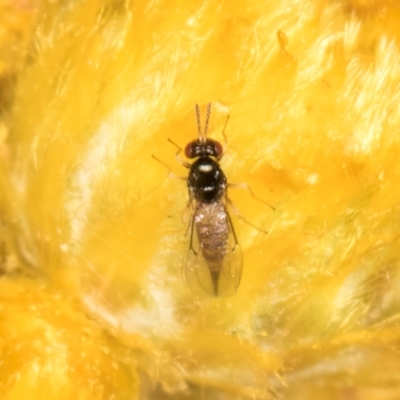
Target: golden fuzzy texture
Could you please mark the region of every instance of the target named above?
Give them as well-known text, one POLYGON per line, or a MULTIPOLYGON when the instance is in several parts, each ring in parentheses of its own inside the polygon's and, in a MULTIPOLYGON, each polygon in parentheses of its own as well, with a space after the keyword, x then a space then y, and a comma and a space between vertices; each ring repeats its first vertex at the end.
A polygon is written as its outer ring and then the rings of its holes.
POLYGON ((311 399, 400 399, 399 292, 400 169, 399 165, 400 7, 395 0, 358 0, 216 1, 88 1, 45 2, 38 8, 24 68, 19 72, 9 119, 3 121, 8 137, 2 148, 0 183, 7 195, 0 204, 7 231, 2 239, 11 254, 24 269, 3 276, 0 300, 3 324, 0 328, 3 349, 15 347, 15 338, 38 354, 32 375, 30 350, 13 359, 2 351, 1 397, 13 399, 25 391, 50 398, 117 399, 311 399), (176 149, 167 139, 183 147, 198 135, 193 104, 200 103, 203 119, 207 102, 212 102, 209 136, 224 143, 222 132, 227 117, 225 155, 220 163, 230 183, 247 182, 258 198, 275 206, 275 212, 243 189, 229 188, 229 196, 244 218, 262 229, 256 230, 231 213, 244 259, 242 280, 236 295, 202 300, 191 293, 182 275, 187 243, 184 236, 187 225, 187 189, 185 183, 168 175, 168 170, 151 156, 155 155, 177 176, 187 176, 187 170, 175 160, 176 149), (49 352, 49 345, 69 353, 62 361, 49 352), (80 369, 84 364, 81 347, 97 367, 80 369), (65 392, 65 387, 85 387, 85 391, 65 392), (27 330, 34 320, 38 328, 33 335, 27 330), (84 329, 93 332, 81 342, 84 329))

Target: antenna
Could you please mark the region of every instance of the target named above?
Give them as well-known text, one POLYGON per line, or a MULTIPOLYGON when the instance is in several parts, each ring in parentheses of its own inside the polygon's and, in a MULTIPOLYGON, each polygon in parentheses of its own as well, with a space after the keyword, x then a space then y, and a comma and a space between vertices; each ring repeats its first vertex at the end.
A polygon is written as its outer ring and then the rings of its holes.
POLYGON ((207 107, 206 119, 204 133, 204 138, 206 138, 208 127, 209 120, 211 112, 211 103, 209 103, 207 107))
POLYGON ((200 114, 199 106, 196 102, 195 106, 196 118, 197 120, 198 136, 200 140, 202 137, 201 129, 200 114))
POLYGON ((200 142, 205 142, 206 140, 207 133, 208 127, 211 111, 211 103, 208 104, 206 114, 206 119, 204 129, 204 134, 201 129, 200 113, 200 109, 198 104, 196 102, 195 107, 195 109, 197 122, 198 134, 200 142))

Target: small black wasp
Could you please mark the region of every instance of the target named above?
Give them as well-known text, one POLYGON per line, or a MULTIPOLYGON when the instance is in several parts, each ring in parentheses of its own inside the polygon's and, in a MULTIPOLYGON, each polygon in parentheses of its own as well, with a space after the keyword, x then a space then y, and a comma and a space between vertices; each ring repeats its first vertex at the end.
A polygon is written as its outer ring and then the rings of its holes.
MULTIPOLYGON (((242 272, 243 257, 227 207, 228 203, 233 206, 227 195, 228 186, 246 187, 254 197, 275 210, 273 206, 257 198, 246 184, 228 185, 226 177, 220 166, 219 162, 223 156, 223 147, 218 141, 207 138, 207 132, 211 111, 211 102, 207 108, 204 130, 201 129, 199 104, 195 104, 195 108, 198 130, 198 138, 188 143, 183 152, 188 159, 197 159, 192 163, 187 162, 178 157, 182 150, 172 139, 167 139, 178 148, 176 155, 178 160, 190 171, 186 179, 189 192, 189 201, 191 212, 191 217, 188 232, 189 241, 184 270, 188 284, 195 293, 215 296, 225 296, 234 294, 239 286, 242 272)), ((247 223, 256 229, 261 230, 241 217, 247 223)), ((168 168, 163 162, 153 155, 152 156, 168 168)))
MULTIPOLYGON (((206 120, 203 132, 201 128, 199 105, 195 106, 198 130, 198 138, 188 143, 184 151, 186 157, 190 159, 197 159, 192 163, 182 162, 189 170, 187 184, 189 191, 190 205, 192 213, 189 228, 189 244, 185 264, 185 274, 189 285, 195 293, 217 296, 234 294, 240 283, 243 259, 242 254, 227 207, 228 200, 227 193, 228 184, 226 177, 219 164, 223 154, 223 149, 220 142, 207 138, 208 121, 211 113, 211 103, 207 106, 206 120)), ((177 146, 178 150, 178 155, 182 150, 177 146)))
POLYGON ((190 287, 196 292, 204 292, 215 296, 228 295, 235 293, 239 285, 242 272, 243 257, 227 207, 228 200, 227 193, 228 183, 219 163, 223 155, 223 149, 220 143, 215 140, 207 138, 207 131, 211 110, 211 102, 207 108, 206 121, 203 132, 201 128, 199 107, 196 103, 196 112, 198 131, 198 138, 190 142, 185 149, 185 156, 190 159, 197 158, 192 164, 185 164, 190 169, 187 180, 192 214, 189 229, 189 247, 185 264, 185 274, 190 287))

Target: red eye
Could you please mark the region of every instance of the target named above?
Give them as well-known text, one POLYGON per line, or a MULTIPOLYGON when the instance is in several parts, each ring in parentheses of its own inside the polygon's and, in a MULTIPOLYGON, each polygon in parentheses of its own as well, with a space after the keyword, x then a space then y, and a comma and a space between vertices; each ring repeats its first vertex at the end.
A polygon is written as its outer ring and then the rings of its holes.
POLYGON ((220 157, 223 153, 223 149, 220 143, 216 141, 215 142, 215 151, 216 157, 220 157))
POLYGON ((185 156, 188 158, 192 158, 196 157, 196 143, 194 142, 190 142, 185 148, 185 156))

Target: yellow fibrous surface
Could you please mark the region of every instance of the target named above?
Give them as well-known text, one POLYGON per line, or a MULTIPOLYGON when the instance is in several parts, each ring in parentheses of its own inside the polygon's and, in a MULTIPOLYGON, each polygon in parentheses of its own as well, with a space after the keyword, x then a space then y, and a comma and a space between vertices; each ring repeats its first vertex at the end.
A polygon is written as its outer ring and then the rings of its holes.
POLYGON ((120 360, 110 348, 107 336, 98 325, 93 323, 84 315, 59 296, 52 293, 40 282, 21 279, 17 280, 5 279, 0 282, 0 292, 1 338, 0 347, 2 363, 0 369, 0 387, 2 398, 13 399, 22 399, 28 397, 36 399, 78 399, 111 398, 118 392, 123 395, 119 398, 128 398, 127 393, 137 393, 139 384, 137 372, 120 360))
POLYGON ((0 378, 1 399, 290 399, 400 399, 400 289, 400 190, 400 100, 400 7, 396 1, 351 0, 225 1, 33 1, 2 2, 3 11, 0 35, 0 378), (228 207, 243 256, 243 273, 238 291, 233 296, 202 298, 191 292, 184 275, 190 214, 184 162, 191 162, 179 151, 198 136, 194 105, 199 103, 204 128, 207 104, 212 103, 207 135, 223 144, 224 155, 219 164, 232 185, 227 192, 234 206, 228 207))

